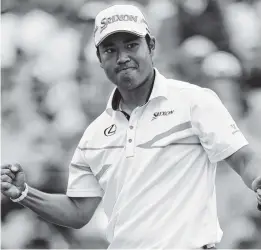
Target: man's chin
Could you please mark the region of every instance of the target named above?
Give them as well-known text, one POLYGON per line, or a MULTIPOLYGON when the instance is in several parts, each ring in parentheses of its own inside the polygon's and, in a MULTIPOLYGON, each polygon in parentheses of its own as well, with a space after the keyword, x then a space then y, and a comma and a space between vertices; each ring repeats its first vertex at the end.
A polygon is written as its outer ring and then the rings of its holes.
POLYGON ((118 80, 118 86, 121 86, 122 89, 128 90, 132 90, 137 88, 139 84, 136 83, 139 82, 138 75, 136 73, 136 69, 127 69, 129 70, 122 71, 118 73, 117 82, 118 80))
POLYGON ((135 82, 136 78, 135 80, 136 77, 134 72, 129 71, 124 72, 120 71, 122 72, 118 73, 118 79, 121 84, 123 84, 125 81, 127 85, 129 83, 131 82, 135 82))
POLYGON ((133 80, 135 81, 130 80, 128 81, 124 80, 126 81, 121 81, 119 85, 122 90, 129 91, 133 91, 138 88, 141 84, 138 84, 137 81, 133 80))

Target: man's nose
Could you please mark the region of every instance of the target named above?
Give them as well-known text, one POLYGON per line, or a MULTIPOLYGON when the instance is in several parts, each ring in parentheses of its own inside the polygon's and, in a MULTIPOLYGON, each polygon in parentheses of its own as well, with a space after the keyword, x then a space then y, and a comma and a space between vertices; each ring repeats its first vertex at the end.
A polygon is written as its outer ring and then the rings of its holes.
POLYGON ((119 51, 118 54, 117 60, 117 64, 124 64, 130 61, 130 59, 128 53, 122 50, 123 51, 119 51))

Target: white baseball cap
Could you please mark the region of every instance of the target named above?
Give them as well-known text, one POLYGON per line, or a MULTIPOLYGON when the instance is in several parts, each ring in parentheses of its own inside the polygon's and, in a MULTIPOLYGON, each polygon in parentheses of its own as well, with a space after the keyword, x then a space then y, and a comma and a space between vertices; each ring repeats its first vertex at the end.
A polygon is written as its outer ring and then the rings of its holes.
POLYGON ((136 6, 130 5, 114 5, 110 7, 105 9, 98 13, 95 19, 94 39, 96 47, 106 38, 110 35, 119 32, 126 32, 134 34, 141 37, 145 37, 148 33, 150 35, 149 28, 144 16, 140 10, 136 6))

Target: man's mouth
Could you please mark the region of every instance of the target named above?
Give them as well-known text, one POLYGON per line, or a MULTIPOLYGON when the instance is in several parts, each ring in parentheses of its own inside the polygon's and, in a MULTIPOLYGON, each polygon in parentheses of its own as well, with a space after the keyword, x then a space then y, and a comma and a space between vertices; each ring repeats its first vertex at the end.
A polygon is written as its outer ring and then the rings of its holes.
POLYGON ((117 69, 117 73, 124 71, 136 69, 136 67, 122 67, 124 68, 117 69))

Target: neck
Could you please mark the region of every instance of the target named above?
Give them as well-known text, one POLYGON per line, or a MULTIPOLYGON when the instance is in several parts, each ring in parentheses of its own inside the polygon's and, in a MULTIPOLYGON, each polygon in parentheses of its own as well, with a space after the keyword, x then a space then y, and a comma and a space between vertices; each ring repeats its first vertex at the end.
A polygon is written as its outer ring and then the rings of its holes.
POLYGON ((120 92, 122 97, 122 105, 123 109, 124 107, 130 110, 132 110, 139 106, 141 106, 145 104, 149 98, 149 96, 151 93, 152 87, 154 80, 154 73, 155 75, 154 68, 152 71, 142 84, 137 88, 133 90, 125 90, 119 89, 120 92))

